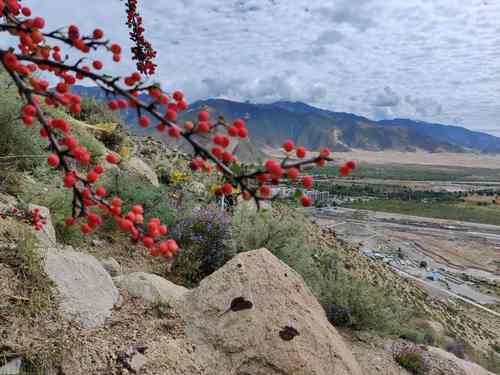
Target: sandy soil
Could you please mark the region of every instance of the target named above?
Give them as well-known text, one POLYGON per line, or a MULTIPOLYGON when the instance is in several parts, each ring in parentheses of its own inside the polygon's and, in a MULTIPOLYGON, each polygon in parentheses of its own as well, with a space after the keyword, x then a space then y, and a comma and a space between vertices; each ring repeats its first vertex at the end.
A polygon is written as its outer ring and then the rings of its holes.
POLYGON ((423 151, 411 152, 387 151, 378 152, 362 150, 354 150, 350 152, 335 153, 337 157, 343 160, 350 160, 350 159, 377 164, 409 164, 430 165, 453 166, 459 166, 463 167, 500 169, 500 155, 490 155, 470 153, 431 153, 423 151))

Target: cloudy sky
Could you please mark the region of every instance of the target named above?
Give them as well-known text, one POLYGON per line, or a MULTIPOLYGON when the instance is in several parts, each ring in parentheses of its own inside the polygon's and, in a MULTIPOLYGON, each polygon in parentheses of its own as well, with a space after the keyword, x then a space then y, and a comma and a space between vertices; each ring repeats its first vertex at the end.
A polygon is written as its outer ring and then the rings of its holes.
MULTIPOLYGON (((140 10, 143 15, 147 36, 158 51, 158 73, 154 79, 161 82, 164 88, 182 88, 191 100, 210 97, 220 97, 258 102, 281 100, 297 100, 333 110, 352 112, 378 119, 404 117, 459 125, 500 135, 500 0, 173 0, 139 0, 140 10)), ((75 23, 90 32, 97 25, 103 28, 112 39, 128 45, 124 6, 120 0, 25 0, 37 14, 45 15, 50 28, 75 23)), ((126 72, 134 67, 125 63, 118 72, 126 72)))

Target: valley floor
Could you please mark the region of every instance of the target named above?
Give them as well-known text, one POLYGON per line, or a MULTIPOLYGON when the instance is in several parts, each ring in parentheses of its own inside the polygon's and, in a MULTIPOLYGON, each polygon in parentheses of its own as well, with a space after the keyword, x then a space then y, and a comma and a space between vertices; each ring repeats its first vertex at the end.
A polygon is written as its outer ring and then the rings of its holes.
POLYGON ((321 226, 333 228, 340 238, 359 248, 360 252, 367 256, 389 264, 396 270, 424 281, 432 287, 431 293, 441 290, 447 294, 454 294, 483 305, 497 305, 500 301, 497 294, 500 283, 500 226, 443 220, 396 214, 341 208, 324 208, 311 211, 321 226))

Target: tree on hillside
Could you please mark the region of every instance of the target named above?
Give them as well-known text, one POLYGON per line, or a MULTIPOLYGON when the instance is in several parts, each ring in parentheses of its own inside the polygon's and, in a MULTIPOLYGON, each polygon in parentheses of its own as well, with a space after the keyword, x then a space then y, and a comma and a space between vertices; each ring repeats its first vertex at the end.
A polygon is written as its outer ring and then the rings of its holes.
MULTIPOLYGON (((36 15, 19 0, 0 0, 0 31, 17 37, 19 44, 7 49, 0 49, 0 60, 12 82, 16 86, 23 104, 20 115, 25 126, 38 131, 38 135, 47 143, 50 153, 47 158, 47 164, 61 172, 64 186, 73 192, 72 211, 65 223, 70 226, 78 223, 83 234, 90 233, 103 222, 102 215, 114 217, 117 225, 150 250, 152 255, 172 258, 179 248, 173 239, 167 239, 168 228, 155 217, 145 222, 143 206, 138 201, 129 212, 122 212, 122 201, 119 196, 109 197, 105 188, 99 182, 109 165, 120 164, 120 157, 111 151, 102 163, 94 159, 72 130, 70 122, 63 117, 51 116, 54 108, 62 109, 76 116, 82 111, 80 96, 72 92, 72 85, 83 79, 90 79, 108 95, 108 107, 113 110, 134 109, 137 113, 139 126, 146 128, 152 126, 151 118, 157 131, 168 133, 169 137, 184 139, 193 149, 190 165, 192 170, 220 173, 224 181, 217 189, 217 194, 229 196, 237 189, 244 200, 254 200, 256 204, 273 198, 271 186, 283 178, 300 182, 303 188, 310 189, 314 184, 311 176, 301 176, 301 167, 313 164, 323 166, 332 159, 330 149, 323 148, 308 157, 308 152, 302 147, 298 147, 289 139, 282 144, 286 156, 281 160, 269 160, 255 168, 243 165, 227 148, 231 138, 246 138, 248 134, 244 119, 237 119, 232 123, 211 121, 209 111, 200 111, 196 122, 177 123, 177 114, 189 107, 182 91, 167 92, 157 85, 148 84, 144 76, 155 73, 153 59, 156 53, 143 36, 142 18, 137 14, 137 0, 126 0, 131 37, 135 44, 134 56, 139 70, 124 77, 116 77, 103 71, 105 67, 101 60, 91 58, 91 51, 102 50, 109 52, 115 64, 121 61, 122 46, 106 39, 104 31, 97 27, 91 34, 85 34, 75 25, 50 31, 46 29, 44 19, 36 15), (41 71, 57 81, 54 90, 50 89, 49 81, 42 78, 41 71), (66 47, 71 58, 63 56, 62 46, 66 47), (146 102, 140 99, 140 94, 147 94, 150 100, 146 102), (212 141, 208 146, 202 140, 208 138, 212 141)), ((355 162, 350 161, 340 167, 340 172, 344 177, 355 168, 355 162)), ((299 190, 296 198, 305 206, 310 206, 313 200, 299 190)), ((33 221, 39 226, 39 218, 33 221)))

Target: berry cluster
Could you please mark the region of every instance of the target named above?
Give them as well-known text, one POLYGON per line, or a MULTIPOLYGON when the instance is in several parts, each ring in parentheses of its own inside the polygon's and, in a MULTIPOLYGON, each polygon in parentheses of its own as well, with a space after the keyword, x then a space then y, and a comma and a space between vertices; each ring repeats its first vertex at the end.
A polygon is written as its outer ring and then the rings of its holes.
POLYGON ((24 210, 13 206, 10 210, 0 211, 0 218, 5 219, 8 217, 12 217, 17 219, 20 221, 32 226, 36 231, 41 231, 47 223, 46 218, 42 217, 40 209, 36 208, 32 210, 24 210))
MULTIPOLYGON (((121 45, 103 40, 104 32, 97 28, 89 35, 85 35, 75 25, 49 32, 45 32, 45 20, 40 17, 32 17, 31 9, 20 4, 19 0, 0 0, 0 17, 6 21, 0 24, 0 32, 7 32, 19 39, 18 48, 0 49, 0 61, 10 76, 25 103, 20 114, 26 127, 38 127, 39 136, 46 141, 51 152, 47 159, 48 165, 61 171, 64 186, 73 192, 72 214, 66 221, 67 226, 79 224, 82 234, 89 234, 103 223, 103 217, 108 216, 116 222, 118 227, 130 234, 133 241, 142 243, 155 256, 174 257, 178 250, 176 242, 168 237, 168 228, 156 218, 148 218, 141 205, 137 203, 130 212, 122 212, 122 202, 119 196, 108 197, 106 189, 98 183, 106 172, 107 164, 120 164, 120 157, 113 153, 108 154, 102 162, 94 159, 91 154, 72 132, 71 122, 63 118, 51 118, 46 109, 50 107, 60 107, 75 115, 80 112, 81 97, 71 91, 73 86, 78 80, 91 79, 109 95, 108 107, 113 110, 132 108, 137 111, 139 127, 147 128, 153 124, 157 131, 166 133, 173 138, 180 138, 193 147, 193 155, 190 166, 193 171, 216 172, 221 176, 222 183, 217 189, 217 194, 230 195, 237 191, 246 200, 254 199, 257 204, 263 200, 273 199, 271 186, 285 179, 298 182, 307 190, 313 186, 312 176, 301 175, 302 166, 315 165, 322 166, 332 160, 331 151, 325 148, 307 158, 308 151, 289 140, 282 145, 286 156, 280 161, 268 160, 265 164, 252 169, 241 165, 231 150, 233 141, 249 137, 245 121, 238 119, 231 124, 221 119, 212 122, 209 111, 199 111, 196 121, 188 121, 181 125, 176 122, 179 113, 189 107, 182 91, 166 92, 157 85, 146 85, 142 75, 152 71, 153 65, 124 77, 114 77, 101 72, 105 65, 99 60, 94 60, 88 65, 84 64, 87 59, 80 58, 76 64, 69 64, 61 57, 61 48, 53 43, 60 43, 73 47, 74 52, 85 56, 95 49, 102 48, 111 53, 115 62, 121 62, 121 45), (49 81, 40 78, 39 71, 51 74, 56 81, 55 90, 49 90, 49 81), (148 102, 141 100, 142 95, 148 95, 148 102)), ((355 163, 351 161, 340 168, 341 175, 347 175, 354 169, 355 163)), ((302 205, 309 206, 313 203, 309 196, 302 194, 298 198, 302 205)), ((130 5, 136 6, 136 1, 128 1, 130 5)), ((34 213, 33 218, 41 219, 34 213)))
POLYGON ((144 29, 142 25, 142 18, 137 11, 137 0, 126 0, 127 18, 127 25, 131 30, 129 34, 131 40, 136 44, 131 50, 133 55, 133 59, 137 61, 137 68, 139 72, 147 75, 151 75, 155 73, 156 65, 153 61, 157 54, 157 53, 153 48, 150 42, 145 39, 144 34, 144 29))

